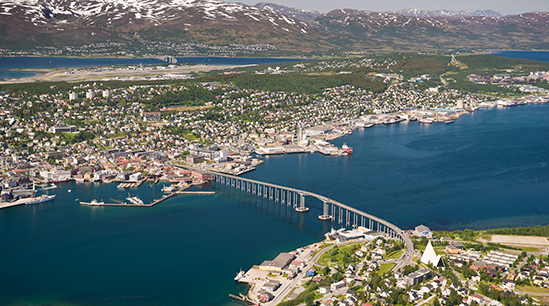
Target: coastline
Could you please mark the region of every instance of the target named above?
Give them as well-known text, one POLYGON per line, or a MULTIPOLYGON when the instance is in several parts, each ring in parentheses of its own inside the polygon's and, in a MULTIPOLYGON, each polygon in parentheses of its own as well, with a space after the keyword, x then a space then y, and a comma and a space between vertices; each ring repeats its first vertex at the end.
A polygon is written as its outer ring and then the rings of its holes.
MULTIPOLYGON (((106 57, 101 55, 91 56, 78 56, 44 55, 26 55, 16 56, 4 55, 0 55, 0 58, 19 58, 23 57, 42 58, 54 57, 57 58, 66 58, 89 59, 107 58, 120 59, 158 59, 166 55, 159 55, 141 56, 143 57, 135 56, 118 56, 110 55, 106 57)), ((183 56, 179 55, 170 55, 171 57, 178 58, 198 58, 202 57, 215 58, 261 58, 286 59, 294 59, 311 60, 308 58, 303 58, 297 55, 293 56, 251 56, 248 54, 245 56, 226 56, 192 55, 187 55, 183 56)), ((314 59, 321 59, 332 58, 332 57, 320 57, 314 59)))
MULTIPOLYGON (((230 270, 228 273, 223 274, 226 275, 223 280, 223 281, 228 282, 232 282, 231 277, 235 275, 231 273, 234 273, 233 270, 237 269, 239 264, 241 264, 241 260, 238 260, 233 263, 231 263, 230 270)), ((100 213, 100 209, 96 209, 94 212, 95 215, 99 215, 100 213)), ((283 250, 289 250, 289 248, 276 248, 274 249, 283 250)), ((249 261, 245 261, 248 262, 257 262, 252 260, 251 260, 249 261)), ((223 294, 223 296, 226 300, 226 294, 223 294)), ((306 240, 310 241, 314 239, 306 239, 306 240)), ((113 209, 112 213, 116 212, 113 209)), ((43 207, 48 204, 46 204, 41 207, 43 207)), ((264 257, 267 258, 269 257, 264 257)))

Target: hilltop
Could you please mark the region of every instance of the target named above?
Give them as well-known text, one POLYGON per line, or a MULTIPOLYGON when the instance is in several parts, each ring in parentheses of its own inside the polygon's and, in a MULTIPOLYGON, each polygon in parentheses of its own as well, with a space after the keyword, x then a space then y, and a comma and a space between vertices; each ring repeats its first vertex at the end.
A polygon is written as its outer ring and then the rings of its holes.
POLYGON ((389 13, 379 13, 347 9, 338 9, 325 14, 262 3, 253 6, 220 0, 137 0, 127 1, 53 0, 8 0, 0 3, 0 43, 3 47, 2 54, 13 55, 23 54, 19 50, 32 49, 25 54, 84 55, 127 55, 140 56, 161 54, 176 55, 247 55, 260 54, 265 56, 280 55, 322 55, 351 53, 408 52, 449 52, 494 49, 549 49, 549 39, 546 34, 549 30, 549 12, 538 12, 502 17, 491 11, 474 12, 469 16, 439 12, 412 10, 389 13))

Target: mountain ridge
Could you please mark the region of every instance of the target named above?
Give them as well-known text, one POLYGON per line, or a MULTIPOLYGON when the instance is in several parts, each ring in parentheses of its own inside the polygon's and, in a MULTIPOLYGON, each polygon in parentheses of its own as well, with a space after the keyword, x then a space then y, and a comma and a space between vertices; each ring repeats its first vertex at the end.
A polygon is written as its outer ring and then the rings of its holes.
MULTIPOLYGON (((264 3, 263 8, 221 0, 5 0, 0 3, 0 45, 7 49, 21 49, 41 47, 63 48, 93 44, 118 44, 126 52, 134 54, 169 52, 176 54, 185 48, 184 44, 204 44, 203 49, 239 44, 248 45, 253 44, 268 45, 269 54, 322 54, 354 52, 431 52, 464 50, 549 48, 549 40, 544 33, 549 33, 549 12, 539 12, 508 16, 417 17, 400 14, 374 12, 346 9, 333 10, 309 20, 301 20, 278 12, 268 3, 264 3), (178 45, 168 51, 163 44, 178 45)), ((310 11, 298 10, 304 14, 310 11)))
POLYGON ((500 13, 490 9, 484 10, 477 10, 473 12, 447 10, 444 9, 440 10, 426 10, 413 8, 411 9, 406 9, 395 11, 386 11, 385 13, 397 14, 416 17, 467 17, 478 16, 503 17, 500 13))
POLYGON ((322 13, 314 10, 306 10, 272 3, 263 2, 259 2, 253 6, 263 9, 268 9, 280 13, 287 15, 300 20, 308 20, 313 19, 323 14, 322 13))

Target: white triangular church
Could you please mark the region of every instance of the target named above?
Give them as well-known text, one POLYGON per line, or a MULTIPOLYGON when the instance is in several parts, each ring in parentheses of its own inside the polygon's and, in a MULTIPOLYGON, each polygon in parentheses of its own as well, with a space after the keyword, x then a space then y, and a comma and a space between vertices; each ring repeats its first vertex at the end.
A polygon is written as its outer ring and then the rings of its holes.
POLYGON ((441 255, 437 255, 430 241, 429 241, 427 246, 421 258, 421 262, 425 264, 431 263, 434 267, 444 267, 444 263, 443 263, 441 255))

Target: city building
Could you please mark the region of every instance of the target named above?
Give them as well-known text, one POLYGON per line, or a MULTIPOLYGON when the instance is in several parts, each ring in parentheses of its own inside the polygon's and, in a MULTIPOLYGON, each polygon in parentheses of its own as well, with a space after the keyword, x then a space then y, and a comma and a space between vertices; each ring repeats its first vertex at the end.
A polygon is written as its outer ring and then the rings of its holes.
POLYGON ((294 255, 290 253, 280 253, 276 258, 271 261, 265 261, 259 266, 259 270, 262 271, 279 272, 279 273, 295 259, 295 255, 294 255))

